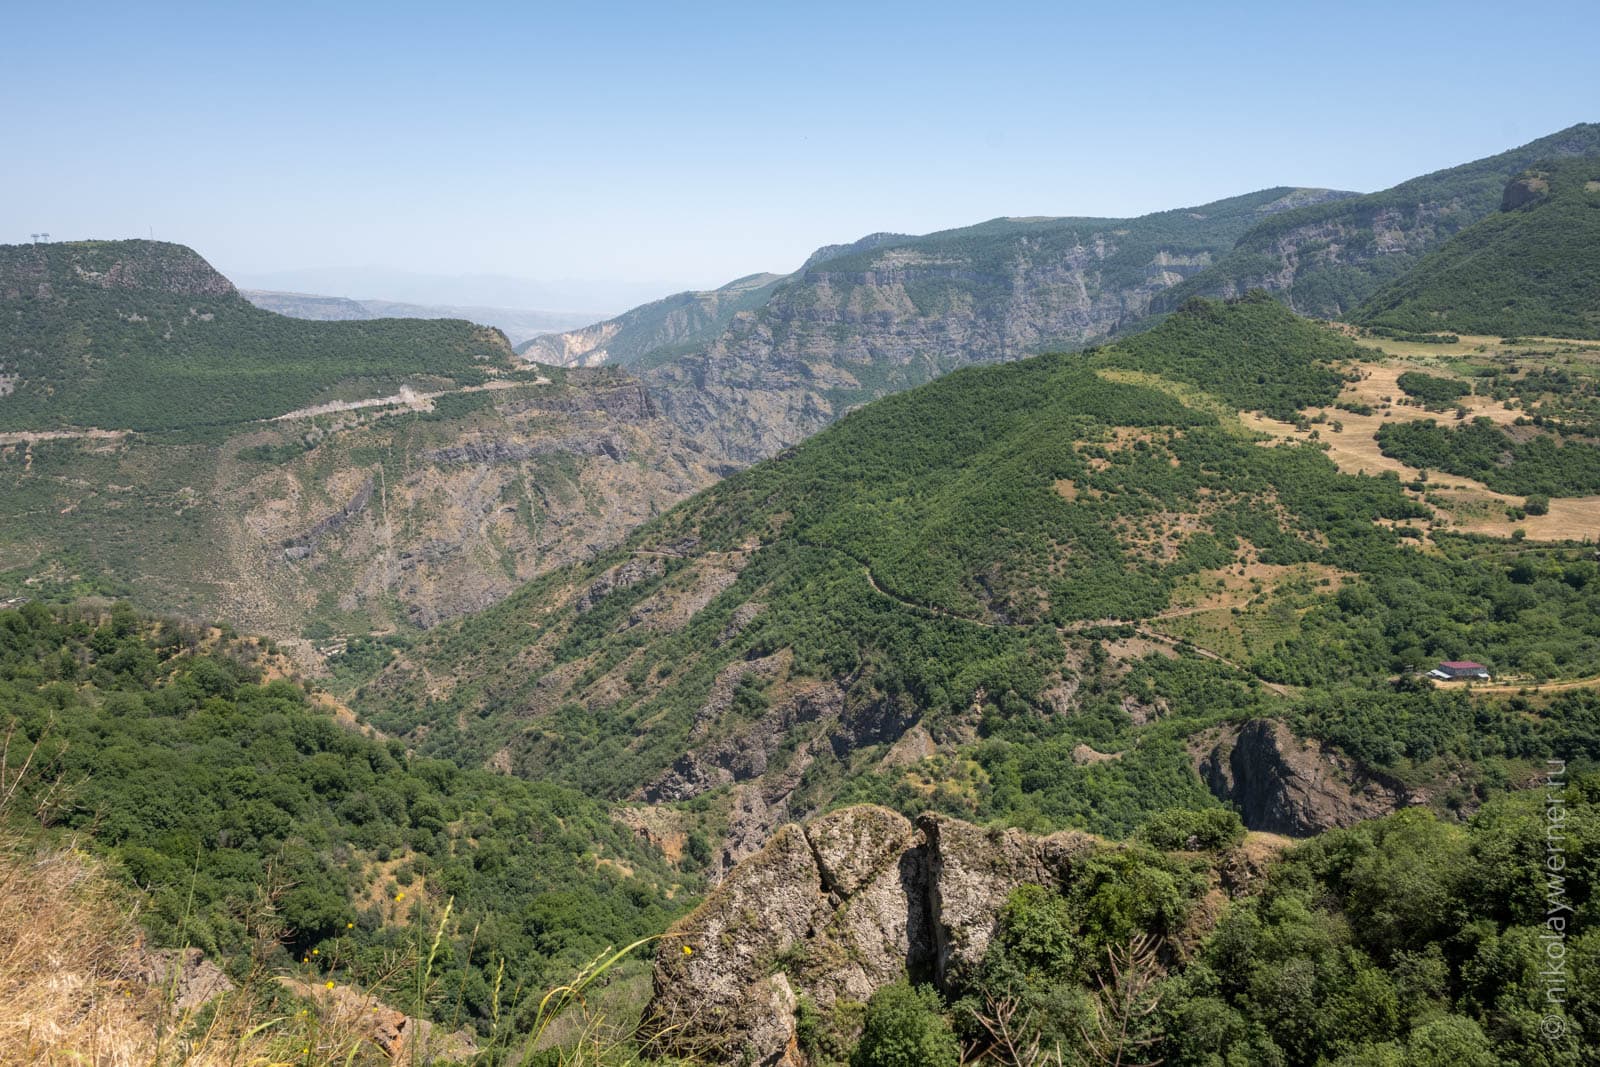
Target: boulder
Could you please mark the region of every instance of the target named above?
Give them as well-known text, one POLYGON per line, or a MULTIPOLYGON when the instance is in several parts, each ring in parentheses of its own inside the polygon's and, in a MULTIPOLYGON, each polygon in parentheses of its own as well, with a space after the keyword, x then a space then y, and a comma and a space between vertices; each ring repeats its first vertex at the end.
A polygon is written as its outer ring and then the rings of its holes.
POLYGON ((699 908, 673 927, 663 940, 655 968, 654 995, 641 1028, 656 1050, 711 1063, 749 1063, 768 1067, 796 1063, 796 1010, 803 999, 827 1010, 843 1000, 864 1002, 878 989, 907 973, 944 982, 951 973, 980 959, 994 933, 1001 906, 1014 888, 1029 882, 1061 887, 1073 877, 1075 862, 1098 845, 1090 835, 1067 832, 1039 838, 1015 830, 991 831, 951 818, 929 814, 913 823, 885 807, 857 806, 830 813, 804 828, 786 824, 760 851, 737 865, 699 908))

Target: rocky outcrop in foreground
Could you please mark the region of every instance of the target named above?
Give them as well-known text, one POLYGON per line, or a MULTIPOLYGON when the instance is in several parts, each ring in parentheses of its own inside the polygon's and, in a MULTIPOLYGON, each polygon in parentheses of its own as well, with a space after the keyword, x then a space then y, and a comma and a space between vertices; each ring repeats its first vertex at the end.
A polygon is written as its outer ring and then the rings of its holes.
POLYGON ((827 1010, 840 997, 864 1002, 876 989, 908 973, 940 982, 981 960, 995 929, 1000 908, 1011 891, 1022 884, 1068 885, 1078 864, 1100 845, 1091 835, 1069 831, 1038 838, 1016 830, 992 831, 940 815, 924 815, 914 823, 887 808, 860 806, 837 811, 807 824, 782 826, 763 849, 734 868, 715 892, 667 934, 653 975, 655 993, 642 1026, 665 1049, 711 1062, 741 1062, 767 1065, 796 1063, 796 1013, 802 997, 827 1010))

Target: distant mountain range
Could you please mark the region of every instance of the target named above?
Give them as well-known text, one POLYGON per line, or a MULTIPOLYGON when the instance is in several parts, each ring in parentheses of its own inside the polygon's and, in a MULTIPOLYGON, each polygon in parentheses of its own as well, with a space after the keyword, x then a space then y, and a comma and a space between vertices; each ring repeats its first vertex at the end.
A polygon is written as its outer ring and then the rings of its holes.
POLYGON ((357 267, 310 268, 270 271, 230 271, 230 275, 241 287, 269 291, 333 295, 364 301, 369 298, 432 307, 496 307, 564 314, 588 309, 600 311, 600 317, 659 297, 681 287, 670 280, 636 281, 568 279, 546 280, 502 274, 451 274, 418 272, 374 266, 357 267))
POLYGON ((356 299, 291 292, 245 289, 240 294, 257 307, 294 318, 325 321, 344 321, 386 318, 439 319, 462 319, 500 329, 513 344, 519 344, 549 331, 569 329, 591 321, 593 316, 580 312, 536 311, 497 307, 426 305, 371 299, 356 299))
MULTIPOLYGON (((193 610, 211 601, 247 624, 281 635, 306 625, 354 632, 402 620, 425 627, 506 596, 524 578, 614 545, 633 525, 720 477, 796 444, 867 401, 929 381, 955 368, 1092 345, 1143 330, 1186 292, 1256 282, 1297 308, 1331 278, 1368 300, 1371 321, 1467 329, 1496 325, 1452 296, 1450 318, 1380 306, 1376 295, 1400 264, 1462 290, 1458 247, 1530 245, 1567 266, 1589 262, 1590 178, 1562 167, 1561 156, 1600 152, 1600 126, 1579 126, 1507 153, 1369 195, 1284 187, 1135 219, 1003 219, 920 237, 881 233, 820 249, 793 275, 754 274, 712 291, 679 293, 587 327, 542 335, 521 345, 519 361, 499 333, 455 319, 372 318, 375 314, 459 312, 485 322, 487 309, 428 307, 257 292, 254 299, 321 323, 261 311, 189 248, 152 242, 88 242, 0 248, 0 429, 27 460, 5 474, 13 500, 24 501, 0 546, 0 588, 51 575, 50 588, 138 589, 152 608, 193 610), (1240 273, 1242 248, 1261 246, 1269 233, 1295 269, 1240 273), (1507 183, 1535 164, 1544 169, 1522 178, 1531 197, 1499 212, 1507 183), (174 508, 191 517, 182 534, 150 535, 174 508)), ((1494 310, 1512 290, 1526 303, 1543 291, 1518 274, 1521 252, 1497 266, 1494 310)), ((1578 335, 1571 322, 1521 316, 1505 329, 1578 335)), ((1587 316, 1581 292, 1546 294, 1570 315, 1587 316)), ((1587 273, 1562 274, 1582 291, 1587 273)))

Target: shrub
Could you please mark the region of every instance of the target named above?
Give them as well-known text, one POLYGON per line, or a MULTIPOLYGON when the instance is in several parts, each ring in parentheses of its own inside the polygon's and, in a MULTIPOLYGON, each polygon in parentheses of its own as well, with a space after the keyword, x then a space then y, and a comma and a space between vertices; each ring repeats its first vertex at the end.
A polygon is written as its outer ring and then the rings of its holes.
POLYGON ((1173 809, 1154 814, 1139 830, 1138 835, 1154 848, 1170 851, 1183 850, 1193 851, 1223 849, 1237 844, 1243 840, 1245 830, 1238 814, 1231 809, 1218 807, 1203 810, 1173 809))
POLYGON ((862 1037, 851 1058, 851 1067, 957 1067, 960 1060, 959 1047, 950 1025, 940 1013, 941 1002, 932 988, 912 986, 909 982, 901 981, 884 987, 873 994, 868 1004, 862 1037))

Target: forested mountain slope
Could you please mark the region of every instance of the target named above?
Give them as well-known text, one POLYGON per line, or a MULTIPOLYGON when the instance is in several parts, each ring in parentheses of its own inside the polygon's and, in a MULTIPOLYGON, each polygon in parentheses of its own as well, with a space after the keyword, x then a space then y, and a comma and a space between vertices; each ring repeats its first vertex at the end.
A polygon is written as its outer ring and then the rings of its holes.
POLYGON ((1459 233, 1423 259, 1412 272, 1372 296, 1350 317, 1361 324, 1401 331, 1600 338, 1600 160, 1583 159, 1540 164, 1521 174, 1505 188, 1499 212, 1459 233))
POLYGON ((1496 212, 1505 183, 1539 161, 1600 156, 1600 124, 1579 124, 1497 155, 1408 180, 1388 190, 1285 212, 1254 226, 1219 261, 1156 299, 1155 310, 1171 310, 1193 295, 1233 296, 1257 287, 1275 292, 1301 315, 1333 319, 1351 311, 1419 263, 1421 257, 1456 234, 1496 212))
POLYGON ((1299 408, 1329 404, 1375 354, 1261 296, 1228 305, 1196 301, 1151 331, 1111 348, 963 371, 868 406, 795 450, 730 478, 660 519, 590 565, 552 572, 485 612, 439 631, 395 658, 357 700, 365 715, 426 750, 632 802, 641 821, 722 840, 724 862, 749 853, 781 821, 850 798, 1043 827, 1073 825, 1120 835, 1159 807, 1207 807, 1220 795, 1260 813, 1260 828, 1305 832, 1413 803, 1471 805, 1551 752, 1593 757, 1600 703, 1590 691, 1482 701, 1389 679, 1426 660, 1477 656, 1503 673, 1584 674, 1600 651, 1600 585, 1588 552, 1576 545, 1528 546, 1514 557, 1446 529, 1421 491, 1393 477, 1342 473, 1317 441, 1276 443, 1245 428, 1240 410, 1300 418, 1299 408), (1272 794, 1273 763, 1335 769, 1300 802, 1272 794), (1321 761, 1290 736, 1250 722, 1275 717, 1330 746, 1321 761))
POLYGON ((711 291, 678 293, 639 307, 604 322, 563 333, 542 334, 518 346, 517 351, 526 358, 555 366, 586 366, 613 364, 634 367, 645 361, 658 361, 681 349, 703 342, 719 333, 738 312, 759 308, 771 295, 782 276, 756 273, 711 291))
POLYGON ((7 385, 0 397, 0 430, 34 430, 79 427, 142 431, 193 429, 273 417, 316 402, 386 396, 407 385, 420 390, 480 385, 512 369, 511 351, 502 334, 461 321, 312 322, 280 316, 255 308, 191 249, 158 241, 60 242, 0 247, 0 372, 7 385))
POLYGON ((39 812, 53 832, 109 858, 128 888, 147 895, 141 918, 155 946, 200 948, 238 979, 259 966, 315 983, 360 981, 408 1011, 484 1029, 526 1008, 533 990, 569 976, 603 948, 660 930, 698 884, 609 818, 604 806, 558 785, 523 782, 408 755, 403 745, 360 734, 299 683, 278 677, 283 661, 257 642, 144 617, 126 608, 51 611, 34 604, 0 614, 0 705, 5 708, 7 834, 39 812))

